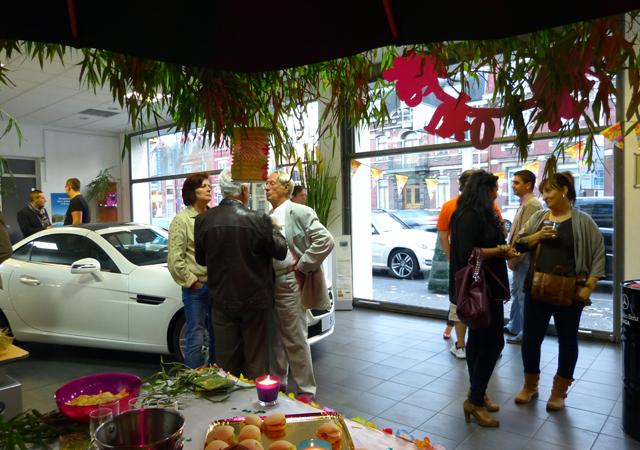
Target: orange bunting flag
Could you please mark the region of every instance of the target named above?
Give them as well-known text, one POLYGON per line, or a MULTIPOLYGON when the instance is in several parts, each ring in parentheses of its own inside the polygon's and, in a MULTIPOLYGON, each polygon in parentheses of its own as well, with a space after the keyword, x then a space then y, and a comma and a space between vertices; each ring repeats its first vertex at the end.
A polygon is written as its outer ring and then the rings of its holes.
POLYGON ((402 175, 397 175, 396 173, 395 178, 396 176, 396 181, 398 193, 399 197, 400 196, 402 191, 404 188, 409 178, 408 176, 402 175))
POLYGON ((635 125, 634 129, 637 141, 638 148, 640 148, 640 122, 639 122, 635 125))
POLYGON ((537 175, 539 171, 540 165, 539 160, 535 160, 530 163, 526 164, 523 166, 523 170, 528 170, 532 172, 537 175))
POLYGON ((436 190, 439 182, 438 178, 425 178, 425 181, 427 188, 428 193, 430 198, 433 199, 435 196, 436 190))
POLYGON ((358 169, 361 165, 361 164, 363 164, 356 160, 352 160, 351 163, 351 175, 354 176, 358 169))
POLYGON ((624 137, 622 132, 620 123, 619 122, 606 129, 601 132, 601 134, 611 141, 614 142, 614 146, 621 150, 623 149, 624 143, 624 137))
POLYGON ((577 160, 581 160, 582 156, 582 152, 584 148, 584 141, 580 141, 580 142, 569 147, 564 149, 564 153, 565 155, 577 160))
POLYGON ((382 170, 374 168, 371 168, 371 173, 372 179, 377 180, 378 180, 381 178, 382 174, 382 170))

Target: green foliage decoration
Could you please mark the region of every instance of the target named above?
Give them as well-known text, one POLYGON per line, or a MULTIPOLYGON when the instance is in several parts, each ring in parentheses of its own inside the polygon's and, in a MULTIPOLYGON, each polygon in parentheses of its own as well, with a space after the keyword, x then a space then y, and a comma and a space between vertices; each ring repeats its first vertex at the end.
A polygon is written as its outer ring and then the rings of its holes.
MULTIPOLYGON (((453 86, 460 84, 463 90, 480 77, 492 77, 495 84, 492 106, 502 108, 505 114, 502 126, 516 128, 516 150, 521 161, 527 160, 531 135, 528 126, 535 132, 559 113, 558 95, 566 90, 575 101, 591 103, 582 116, 587 128, 587 160, 592 161, 593 137, 610 119, 610 103, 623 97, 613 82, 615 76, 626 71, 630 87, 625 120, 629 122, 628 133, 640 119, 640 63, 637 53, 638 10, 624 15, 626 23, 615 17, 575 23, 526 35, 495 40, 453 41, 383 48, 343 58, 275 71, 243 73, 184 66, 96 49, 80 49, 81 83, 92 89, 103 86, 109 89, 115 101, 128 111, 131 123, 138 131, 171 119, 178 131, 186 133, 195 126, 202 127, 206 140, 215 145, 224 144, 234 128, 260 126, 270 128, 277 162, 283 160, 291 143, 284 125, 286 116, 294 116, 301 121, 300 106, 315 100, 324 103, 321 134, 333 134, 344 123, 352 127, 364 125, 382 125, 390 118, 385 101, 393 87, 379 77, 381 72, 391 66, 394 56, 406 51, 423 52, 433 56, 444 69, 443 77, 453 86), (523 111, 535 85, 538 101, 527 124, 523 111), (594 98, 590 99, 591 83, 578 70, 575 61, 588 68, 590 78, 598 80, 594 98), (637 30, 626 35, 624 30, 637 30)), ((0 40, 0 61, 20 54, 44 64, 55 59, 65 62, 75 49, 56 44, 0 40)), ((577 121, 567 121, 559 131, 554 156, 563 157, 564 143, 572 141, 584 133, 577 121)), ((11 85, 8 70, 0 68, 0 85, 11 85)), ((16 125, 11 121, 7 131, 16 125)), ((125 139, 125 149, 131 143, 125 139)))

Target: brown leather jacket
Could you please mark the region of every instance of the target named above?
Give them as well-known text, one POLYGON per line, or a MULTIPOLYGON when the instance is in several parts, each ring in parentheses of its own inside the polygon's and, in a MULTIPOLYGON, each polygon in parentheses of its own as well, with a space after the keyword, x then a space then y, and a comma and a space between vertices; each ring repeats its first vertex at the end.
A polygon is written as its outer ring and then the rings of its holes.
POLYGON ((236 200, 224 199, 219 206, 212 208, 196 217, 194 233, 196 262, 207 267, 209 298, 215 308, 231 312, 272 308, 274 303, 274 273, 272 263, 272 258, 283 260, 288 252, 285 238, 273 226, 271 220, 267 215, 250 210, 236 200))

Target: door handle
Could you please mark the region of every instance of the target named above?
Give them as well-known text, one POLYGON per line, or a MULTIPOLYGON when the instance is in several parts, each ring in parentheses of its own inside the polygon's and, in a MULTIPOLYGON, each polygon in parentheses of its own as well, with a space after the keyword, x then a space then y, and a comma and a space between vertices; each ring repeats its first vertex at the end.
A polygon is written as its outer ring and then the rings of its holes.
POLYGON ((41 282, 37 279, 31 277, 25 276, 21 276, 19 279, 20 282, 27 285, 33 286, 37 286, 41 284, 41 282))

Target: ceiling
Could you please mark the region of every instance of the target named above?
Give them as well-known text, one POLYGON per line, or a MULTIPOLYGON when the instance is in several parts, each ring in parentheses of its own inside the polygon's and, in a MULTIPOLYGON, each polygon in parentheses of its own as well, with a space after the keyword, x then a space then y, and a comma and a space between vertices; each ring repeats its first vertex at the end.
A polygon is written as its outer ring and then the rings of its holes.
POLYGON ((14 117, 21 124, 32 124, 75 129, 96 132, 104 132, 118 134, 131 130, 128 115, 118 104, 113 102, 111 94, 105 88, 95 91, 81 87, 79 82, 80 68, 73 62, 63 66, 60 62, 45 63, 44 69, 40 69, 39 62, 26 60, 20 56, 7 62, 1 62, 10 69, 9 78, 16 86, 7 86, 0 84, 0 109, 14 117))

